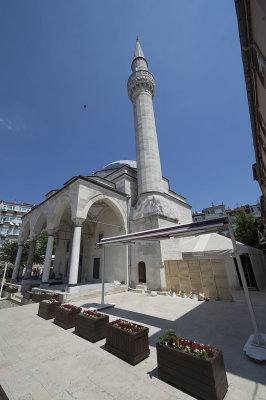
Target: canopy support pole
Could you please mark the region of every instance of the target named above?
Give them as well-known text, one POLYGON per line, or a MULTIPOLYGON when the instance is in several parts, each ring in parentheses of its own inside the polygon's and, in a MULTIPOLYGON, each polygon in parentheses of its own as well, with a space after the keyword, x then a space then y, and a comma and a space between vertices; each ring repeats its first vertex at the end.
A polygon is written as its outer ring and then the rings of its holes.
POLYGON ((105 246, 103 246, 103 250, 102 263, 102 286, 101 301, 101 305, 105 304, 104 303, 104 278, 105 262, 105 246))
POLYGON ((253 358, 260 361, 266 360, 266 335, 259 333, 254 311, 251 301, 241 261, 237 247, 235 236, 233 231, 231 217, 228 216, 228 227, 231 238, 234 251, 236 259, 243 286, 246 302, 248 307, 253 328, 254 334, 250 336, 248 340, 243 349, 249 357, 253 358))
POLYGON ((3 300, 7 298, 2 298, 2 293, 3 287, 5 280, 6 271, 7 271, 8 262, 6 262, 5 265, 4 271, 1 284, 0 295, 0 300, 3 300))
POLYGON ((116 305, 113 303, 104 303, 104 282, 105 264, 105 246, 102 246, 103 250, 102 255, 102 269, 101 273, 102 285, 101 298, 101 302, 100 304, 96 304, 89 308, 89 310, 95 311, 114 307, 116 305))

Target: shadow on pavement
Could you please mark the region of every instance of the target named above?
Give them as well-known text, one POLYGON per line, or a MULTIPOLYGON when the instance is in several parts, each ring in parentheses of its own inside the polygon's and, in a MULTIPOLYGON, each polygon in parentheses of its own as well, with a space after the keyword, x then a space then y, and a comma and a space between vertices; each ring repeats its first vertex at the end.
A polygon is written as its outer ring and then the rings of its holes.
MULTIPOLYGON (((146 314, 142 312, 136 312, 115 307, 111 309, 103 310, 104 313, 112 316, 134 321, 140 324, 153 326, 160 329, 160 331, 149 336, 149 342, 150 346, 156 346, 157 338, 162 334, 165 329, 174 329, 179 336, 196 341, 200 343, 209 344, 213 347, 222 350, 227 371, 231 373, 262 384, 266 384, 266 363, 258 363, 247 357, 243 352, 243 348, 247 340, 252 332, 252 328, 248 311, 245 303, 241 302, 210 301, 200 303, 198 307, 188 312, 174 321, 146 314)), ((256 312, 259 328, 261 332, 266 332, 266 320, 263 316, 265 315, 265 305, 258 304, 254 306, 256 312)))

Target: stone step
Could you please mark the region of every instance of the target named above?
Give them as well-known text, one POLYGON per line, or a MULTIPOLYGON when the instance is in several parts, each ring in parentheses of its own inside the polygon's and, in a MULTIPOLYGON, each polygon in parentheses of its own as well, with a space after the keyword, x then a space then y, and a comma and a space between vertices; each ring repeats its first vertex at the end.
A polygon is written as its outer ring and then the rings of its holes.
POLYGON ((23 295, 20 293, 16 293, 15 292, 14 297, 19 299, 23 298, 23 295))
POLYGON ((18 304, 21 304, 23 297, 20 293, 15 293, 11 294, 9 298, 14 302, 18 304))
POLYGON ((137 289, 131 288, 129 288, 129 292, 130 291, 134 293, 138 293, 142 294, 146 292, 142 289, 139 289, 135 288, 137 289))
POLYGON ((137 284, 136 287, 136 289, 146 291, 147 289, 147 285, 143 284, 137 284))
MULTIPOLYGON (((101 288, 97 288, 97 289, 90 290, 77 292, 67 293, 68 292, 62 293, 62 300, 63 302, 67 302, 71 300, 74 301, 83 300, 91 298, 98 297, 99 295, 99 300, 100 302, 101 294, 101 288)), ((110 294, 123 292, 128 290, 126 285, 120 285, 116 286, 106 287, 104 291, 105 295, 110 294)))

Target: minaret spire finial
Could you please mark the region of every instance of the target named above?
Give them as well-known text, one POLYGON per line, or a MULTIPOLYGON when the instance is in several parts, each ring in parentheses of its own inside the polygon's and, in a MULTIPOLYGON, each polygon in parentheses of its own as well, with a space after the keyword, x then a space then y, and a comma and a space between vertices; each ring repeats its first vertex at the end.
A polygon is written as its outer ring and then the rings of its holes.
POLYGON ((148 70, 148 65, 147 60, 146 60, 142 49, 140 44, 138 36, 136 38, 136 45, 135 49, 134 56, 131 67, 132 71, 134 72, 138 70, 148 70))
POLYGON ((141 57, 145 59, 145 57, 141 47, 140 44, 138 36, 137 35, 136 42, 136 46, 134 55, 134 59, 139 58, 137 57, 141 57))

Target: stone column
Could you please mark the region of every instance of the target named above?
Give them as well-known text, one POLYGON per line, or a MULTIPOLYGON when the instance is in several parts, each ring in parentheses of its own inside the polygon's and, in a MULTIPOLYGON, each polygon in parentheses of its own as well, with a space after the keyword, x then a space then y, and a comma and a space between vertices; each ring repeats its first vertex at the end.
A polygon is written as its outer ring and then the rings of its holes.
POLYGON ((44 284, 48 284, 50 271, 51 261, 52 254, 53 248, 54 235, 53 233, 49 233, 46 250, 44 265, 42 279, 42 285, 44 284))
POLYGON ((15 266, 13 270, 12 276, 12 280, 10 280, 14 283, 17 282, 17 278, 18 276, 19 270, 21 259, 23 248, 23 243, 18 242, 18 249, 16 257, 15 266))
POLYGON ((82 224, 84 220, 77 217, 74 221, 74 229, 72 247, 71 257, 70 268, 68 286, 70 288, 76 286, 77 286, 78 273, 79 263, 80 248, 82 224))
POLYGON ((33 263, 34 254, 36 245, 36 239, 32 237, 29 249, 28 257, 27 262, 26 270, 25 274, 24 279, 30 279, 31 277, 31 275, 33 263))

